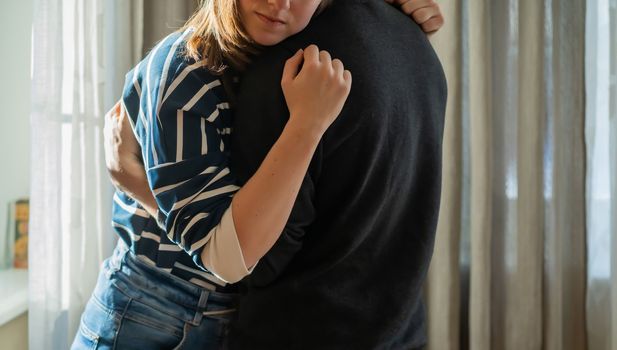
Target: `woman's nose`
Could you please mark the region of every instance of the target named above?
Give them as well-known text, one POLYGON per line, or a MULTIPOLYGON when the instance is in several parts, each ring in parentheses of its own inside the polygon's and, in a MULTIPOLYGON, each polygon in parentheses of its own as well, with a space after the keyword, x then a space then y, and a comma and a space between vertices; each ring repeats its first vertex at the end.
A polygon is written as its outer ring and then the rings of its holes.
POLYGON ((291 0, 268 0, 268 4, 272 6, 277 10, 285 10, 289 9, 291 0))

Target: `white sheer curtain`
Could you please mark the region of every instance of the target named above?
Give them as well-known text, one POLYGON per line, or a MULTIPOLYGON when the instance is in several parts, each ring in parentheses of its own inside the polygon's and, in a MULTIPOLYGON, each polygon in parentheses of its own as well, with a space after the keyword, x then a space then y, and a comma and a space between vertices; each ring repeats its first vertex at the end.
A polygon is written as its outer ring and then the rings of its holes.
POLYGON ((102 161, 102 150, 100 141, 103 111, 102 91, 104 84, 102 29, 102 2, 46 0, 35 2, 33 41, 33 105, 32 124, 33 156, 31 243, 29 342, 32 349, 68 349, 79 320, 79 315, 95 284, 99 264, 109 253, 114 238, 110 227, 110 191, 102 161))
POLYGON ((100 263, 110 254, 116 239, 110 225, 110 215, 112 190, 105 171, 101 139, 104 113, 119 98, 126 73, 157 38, 151 37, 152 33, 163 35, 181 25, 193 9, 194 0, 165 0, 149 1, 146 8, 143 0, 116 0, 94 1, 66 0, 35 0, 33 35, 32 180, 31 190, 29 342, 31 349, 67 349, 76 333, 80 315, 95 285, 100 263), (143 19, 155 9, 158 17, 143 19))
POLYGON ((445 29, 435 36, 435 45, 445 67, 450 90, 444 149, 444 171, 442 204, 434 257, 429 273, 427 287, 429 349, 523 349, 580 350, 588 348, 586 325, 587 232, 585 210, 585 75, 585 1, 461 0, 441 3, 448 19, 445 29))
POLYGON ((62 267, 61 210, 61 203, 62 143, 61 77, 62 55, 57 46, 62 32, 61 11, 60 1, 36 1, 34 10, 33 41, 32 126, 32 168, 30 237, 29 254, 30 298, 29 315, 30 333, 29 346, 34 349, 42 349, 46 346, 53 348, 61 348, 61 344, 66 348, 66 335, 63 343, 55 343, 53 334, 63 329, 66 334, 66 322, 61 319, 63 307, 62 302, 62 267), (46 266, 54 266, 49 271, 46 266), (56 323, 65 323, 63 327, 56 323), (56 208, 52 211, 47 209, 56 208))

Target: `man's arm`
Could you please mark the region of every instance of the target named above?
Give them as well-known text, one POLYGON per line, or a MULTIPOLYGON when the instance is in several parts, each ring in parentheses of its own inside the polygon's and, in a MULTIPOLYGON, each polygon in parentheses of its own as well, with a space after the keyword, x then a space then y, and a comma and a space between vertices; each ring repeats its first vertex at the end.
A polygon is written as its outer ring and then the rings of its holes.
POLYGON ((109 172, 111 181, 116 188, 124 192, 141 204, 144 209, 153 217, 156 218, 158 213, 158 206, 154 196, 150 190, 148 184, 141 155, 141 148, 133 134, 133 130, 130 124, 129 118, 120 100, 105 116, 104 137, 103 141, 105 154, 106 166, 109 172))

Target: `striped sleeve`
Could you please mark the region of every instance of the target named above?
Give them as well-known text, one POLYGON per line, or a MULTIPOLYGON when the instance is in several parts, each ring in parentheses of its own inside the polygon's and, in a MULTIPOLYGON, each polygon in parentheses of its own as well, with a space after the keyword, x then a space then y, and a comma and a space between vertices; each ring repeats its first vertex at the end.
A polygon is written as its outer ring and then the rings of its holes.
MULTIPOLYGON (((151 52, 152 57, 138 73, 137 83, 125 90, 124 102, 130 115, 135 95, 139 96, 138 108, 132 110, 136 115, 132 120, 136 121, 136 133, 140 141, 149 184, 159 206, 160 215, 169 239, 177 244, 190 255, 197 266, 218 276, 225 281, 238 280, 248 274, 233 225, 231 206, 232 197, 238 189, 228 166, 228 153, 224 152, 223 137, 230 126, 219 120, 219 115, 230 106, 219 98, 225 96, 221 86, 221 81, 206 71, 200 63, 191 63, 177 57, 169 59, 176 49, 172 47, 171 55, 163 49, 151 52), (233 277, 223 276, 212 270, 212 266, 225 266, 225 262, 237 267, 240 260, 241 266, 233 277), (206 262, 202 261, 202 252, 207 247, 206 253, 214 251, 215 258, 208 257, 206 262), (141 86, 141 93, 135 90, 135 86, 141 86), (210 242, 216 243, 216 247, 209 247, 210 242)), ((126 87, 133 76, 128 74, 126 87)))

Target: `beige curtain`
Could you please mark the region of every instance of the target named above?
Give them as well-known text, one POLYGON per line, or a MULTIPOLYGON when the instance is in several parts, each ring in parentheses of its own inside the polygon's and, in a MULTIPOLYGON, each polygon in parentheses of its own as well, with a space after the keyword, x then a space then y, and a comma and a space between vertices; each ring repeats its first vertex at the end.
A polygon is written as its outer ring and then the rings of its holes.
POLYGON ((143 48, 145 54, 154 46, 154 44, 171 32, 181 27, 194 11, 200 0, 146 0, 143 9, 143 16, 144 20, 143 25, 143 48))
POLYGON ((449 84, 449 95, 444 150, 444 171, 442 203, 434 256, 427 283, 429 349, 586 349, 585 310, 586 271, 584 93, 585 1, 459 0, 440 2, 448 20, 445 28, 432 39, 444 66, 449 84))

